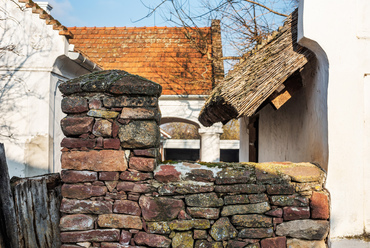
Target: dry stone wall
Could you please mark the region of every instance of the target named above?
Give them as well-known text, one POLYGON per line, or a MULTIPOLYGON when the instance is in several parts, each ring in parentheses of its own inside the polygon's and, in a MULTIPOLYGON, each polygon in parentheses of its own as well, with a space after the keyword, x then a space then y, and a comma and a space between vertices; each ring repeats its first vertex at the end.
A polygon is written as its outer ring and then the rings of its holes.
POLYGON ((311 163, 275 163, 201 164, 184 162, 176 164, 158 164, 159 128, 160 114, 157 101, 161 91, 161 86, 142 78, 120 71, 103 71, 78 78, 60 85, 60 90, 63 94, 62 109, 67 115, 61 123, 64 134, 62 160, 62 192, 63 198, 60 210, 62 217, 60 221, 62 248, 93 247, 109 248, 132 247, 260 247, 326 247, 325 243, 329 229, 329 199, 327 191, 323 187, 326 173, 311 163))

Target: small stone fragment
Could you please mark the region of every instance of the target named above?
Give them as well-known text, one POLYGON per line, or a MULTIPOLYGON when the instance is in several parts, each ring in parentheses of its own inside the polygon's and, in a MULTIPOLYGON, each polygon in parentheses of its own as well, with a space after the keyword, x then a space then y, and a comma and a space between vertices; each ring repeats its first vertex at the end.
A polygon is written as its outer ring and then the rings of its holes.
POLYGON ((323 193, 315 192, 313 192, 312 196, 310 199, 311 214, 311 218, 316 219, 321 219, 325 220, 329 218, 329 201, 328 196, 323 193))
POLYGON ((100 227, 107 228, 123 228, 142 229, 142 222, 140 218, 141 217, 128 215, 118 214, 104 214, 98 216, 98 224, 100 227))
POLYGON ((261 248, 285 248, 287 247, 286 243, 286 237, 276 237, 272 238, 268 238, 261 240, 261 248))
POLYGON ((238 237, 240 238, 257 239, 268 238, 273 236, 273 227, 269 227, 271 228, 249 228, 243 229, 239 232, 238 237))
POLYGON ((305 219, 309 219, 310 217, 310 211, 309 207, 284 207, 283 209, 284 213, 283 215, 284 221, 294 220, 305 219))
POLYGON ((230 223, 229 219, 225 217, 222 217, 215 222, 211 229, 210 234, 213 238, 213 239, 217 241, 221 241, 231 239, 236 237, 238 233, 234 226, 230 223))
POLYGON ((164 236, 153 234, 149 234, 144 232, 140 232, 135 235, 134 240, 137 245, 146 245, 152 247, 166 247, 164 248, 170 247, 171 243, 171 240, 164 236))
POLYGON ((149 172, 154 171, 154 170, 156 167, 156 160, 151 158, 133 157, 130 158, 129 167, 130 169, 134 169, 135 170, 149 172))
POLYGON ((279 236, 288 236, 294 238, 312 240, 321 240, 325 239, 329 231, 329 222, 324 220, 295 220, 287 222, 280 224, 276 227, 276 234, 279 236))
POLYGON ((216 193, 207 193, 203 194, 199 194, 189 195, 185 197, 186 204, 189 206, 202 207, 218 207, 223 206, 223 200, 216 195, 216 193))
POLYGON ((181 172, 177 171, 173 165, 160 165, 156 170, 154 173, 154 178, 160 182, 165 183, 171 182, 175 182, 180 181, 180 178, 181 172))
POLYGON ((271 227, 272 225, 272 218, 257 214, 251 214, 249 215, 235 215, 231 217, 231 221, 234 225, 238 226, 247 227, 271 227))
POLYGON ((111 119, 115 119, 119 114, 118 112, 112 111, 102 110, 96 109, 92 109, 88 111, 87 115, 93 117, 98 118, 111 119))

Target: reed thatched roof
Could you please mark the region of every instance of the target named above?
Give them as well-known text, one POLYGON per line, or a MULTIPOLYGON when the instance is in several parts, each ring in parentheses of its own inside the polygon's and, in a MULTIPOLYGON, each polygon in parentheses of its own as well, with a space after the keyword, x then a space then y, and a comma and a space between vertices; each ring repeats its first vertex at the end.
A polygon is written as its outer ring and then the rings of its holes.
POLYGON ((210 126, 215 123, 220 121, 224 123, 234 118, 238 118, 242 116, 252 116, 258 109, 269 97, 273 93, 278 90, 287 79, 297 71, 303 68, 310 58, 314 56, 312 52, 305 48, 297 44, 297 22, 298 12, 296 9, 286 20, 284 26, 272 34, 269 38, 246 55, 246 59, 237 64, 234 68, 225 78, 212 92, 210 96, 207 100, 198 118, 201 123, 205 126, 210 126))

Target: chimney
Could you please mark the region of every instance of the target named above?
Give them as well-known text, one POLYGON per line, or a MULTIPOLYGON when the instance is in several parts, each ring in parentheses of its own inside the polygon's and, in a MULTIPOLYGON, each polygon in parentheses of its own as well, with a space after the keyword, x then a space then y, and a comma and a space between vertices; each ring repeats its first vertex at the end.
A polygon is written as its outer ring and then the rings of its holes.
POLYGON ((34 2, 36 3, 44 10, 49 14, 50 14, 50 13, 53 8, 48 2, 34 2))
POLYGON ((211 25, 212 46, 213 67, 213 73, 214 87, 220 82, 223 80, 224 76, 224 71, 222 47, 221 33, 220 20, 212 20, 211 25))

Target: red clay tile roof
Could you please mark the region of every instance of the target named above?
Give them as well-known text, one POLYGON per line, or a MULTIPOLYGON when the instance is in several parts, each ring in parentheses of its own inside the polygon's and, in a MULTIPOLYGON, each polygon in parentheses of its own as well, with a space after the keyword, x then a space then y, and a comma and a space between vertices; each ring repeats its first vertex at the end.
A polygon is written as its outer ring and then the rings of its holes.
MULTIPOLYGON (((192 95, 209 94, 212 88, 211 36, 211 28, 205 28, 200 29, 206 34, 206 41, 207 45, 203 45, 204 49, 203 54, 197 50, 196 46, 189 41, 186 37, 184 28, 170 27, 139 27, 135 28, 117 27, 111 28, 105 27, 101 28, 93 27, 73 27, 68 29, 75 37, 69 40, 71 44, 75 44, 75 50, 81 53, 106 70, 113 69, 119 69, 124 70, 130 73, 139 75, 162 85, 163 89, 162 95, 192 95)), ((192 37, 197 33, 191 29, 192 37)))

